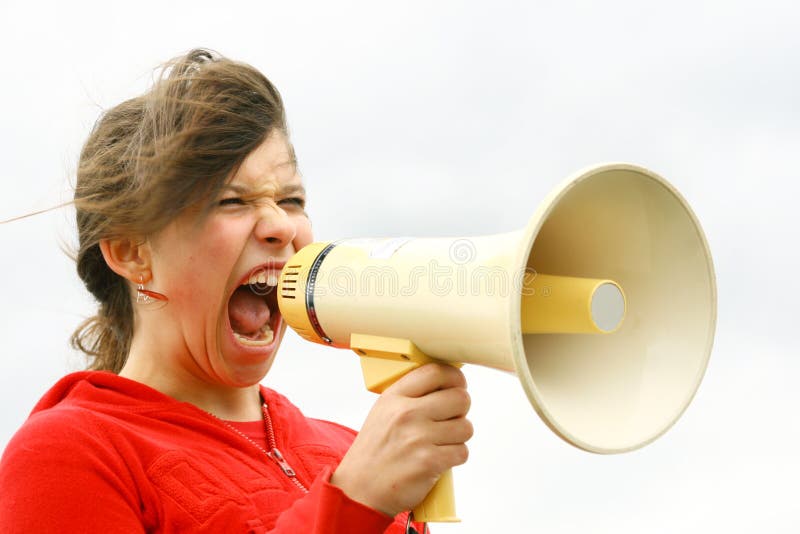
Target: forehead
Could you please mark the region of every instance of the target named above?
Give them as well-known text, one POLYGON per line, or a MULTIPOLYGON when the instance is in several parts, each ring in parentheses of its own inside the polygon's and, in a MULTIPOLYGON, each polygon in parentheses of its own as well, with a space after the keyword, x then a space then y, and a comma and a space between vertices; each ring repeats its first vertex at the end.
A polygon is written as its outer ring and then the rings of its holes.
POLYGON ((241 186, 260 188, 280 186, 284 186, 291 182, 300 182, 300 178, 297 172, 296 160, 294 152, 283 133, 275 131, 263 142, 249 154, 245 158, 231 179, 229 183, 241 186))

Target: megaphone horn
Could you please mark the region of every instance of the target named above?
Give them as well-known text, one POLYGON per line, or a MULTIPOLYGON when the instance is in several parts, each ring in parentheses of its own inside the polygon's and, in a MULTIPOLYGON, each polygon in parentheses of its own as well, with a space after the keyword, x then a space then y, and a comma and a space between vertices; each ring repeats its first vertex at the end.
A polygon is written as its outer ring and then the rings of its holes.
MULTIPOLYGON (((697 391, 710 355, 716 320, 716 289, 711 255, 700 225, 685 200, 667 181, 647 169, 629 164, 611 164, 592 167, 569 178, 542 202, 524 229, 504 234, 464 238, 354 239, 308 245, 285 265, 278 284, 279 305, 286 322, 304 339, 359 352, 367 386, 379 392, 405 372, 428 361, 476 364, 516 373, 534 409, 557 435, 579 448, 598 453, 617 453, 639 448, 660 436, 679 418, 697 391)), ((456 521, 451 493, 435 503, 414 512, 417 520, 456 521)))

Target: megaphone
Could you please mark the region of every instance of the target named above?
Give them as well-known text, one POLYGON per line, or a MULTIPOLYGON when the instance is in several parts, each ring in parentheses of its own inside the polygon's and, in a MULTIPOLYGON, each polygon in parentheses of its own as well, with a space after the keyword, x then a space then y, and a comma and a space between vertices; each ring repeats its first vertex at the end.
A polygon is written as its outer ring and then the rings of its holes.
MULTIPOLYGON (((619 453, 639 448, 657 438, 673 425, 691 401, 703 377, 711 351, 716 323, 716 284, 710 251, 699 223, 686 201, 668 182, 650 170, 630 164, 606 164, 584 170, 571 177, 549 194, 523 229, 505 234, 464 238, 353 239, 305 246, 285 265, 278 282, 278 301, 283 318, 303 339, 358 352, 368 389, 379 392, 411 369, 428 361, 480 365, 515 373, 534 409, 553 432, 572 445, 596 453, 619 453)), ((449 471, 413 514, 419 521, 457 521, 449 471)))

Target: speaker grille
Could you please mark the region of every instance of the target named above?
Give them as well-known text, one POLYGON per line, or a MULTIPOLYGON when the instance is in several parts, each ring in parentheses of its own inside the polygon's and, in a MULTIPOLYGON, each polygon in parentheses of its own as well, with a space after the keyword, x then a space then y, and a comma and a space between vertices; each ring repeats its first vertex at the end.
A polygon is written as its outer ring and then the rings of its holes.
POLYGON ((297 291, 299 279, 299 275, 303 265, 296 264, 298 265, 290 265, 285 267, 282 273, 281 296, 282 298, 295 299, 297 291))

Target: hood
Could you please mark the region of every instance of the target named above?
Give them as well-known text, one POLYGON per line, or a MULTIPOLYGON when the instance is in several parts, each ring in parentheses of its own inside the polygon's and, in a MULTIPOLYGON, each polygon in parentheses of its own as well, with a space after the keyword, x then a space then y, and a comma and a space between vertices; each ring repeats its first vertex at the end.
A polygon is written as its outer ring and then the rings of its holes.
POLYGON ((143 402, 164 405, 164 403, 176 403, 180 402, 145 385, 119 376, 113 373, 105 371, 81 371, 66 375, 47 391, 32 410, 32 414, 59 406, 78 405, 90 408, 94 405, 102 405, 107 412, 110 405, 121 409, 134 404, 141 407, 143 402))

